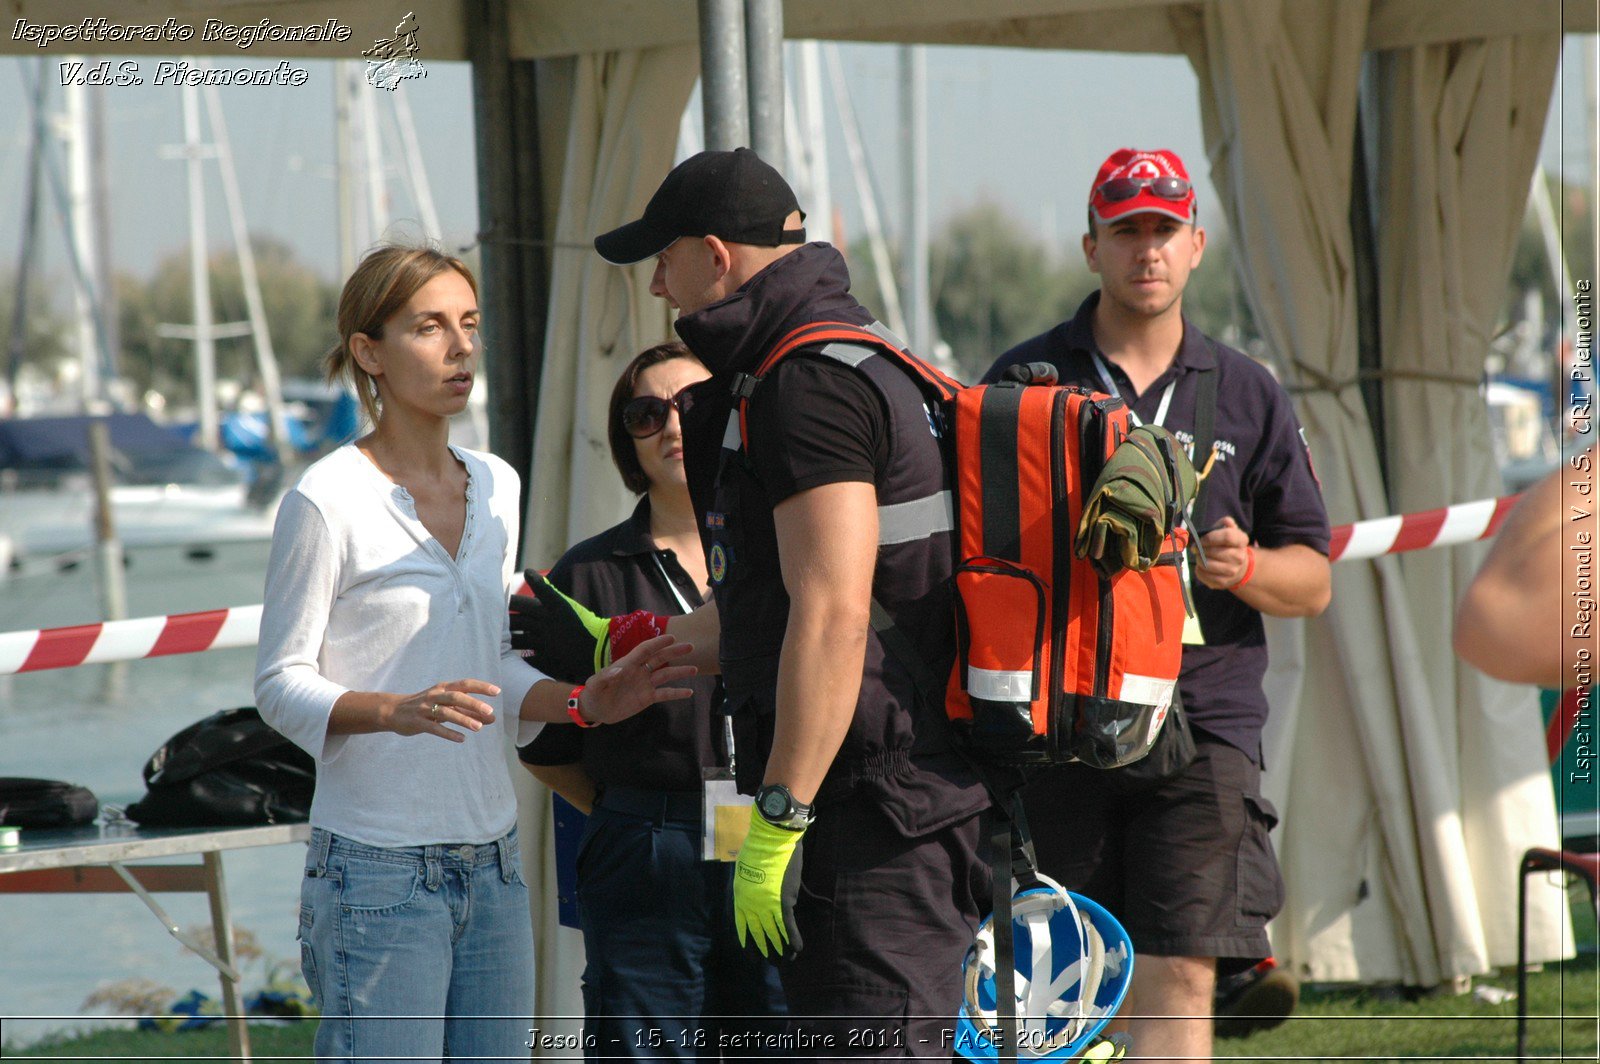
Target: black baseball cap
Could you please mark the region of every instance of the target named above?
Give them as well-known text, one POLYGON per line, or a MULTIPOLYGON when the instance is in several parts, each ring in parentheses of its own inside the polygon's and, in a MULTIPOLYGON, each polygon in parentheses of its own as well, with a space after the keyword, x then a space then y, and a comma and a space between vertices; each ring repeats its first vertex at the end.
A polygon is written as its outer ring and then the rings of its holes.
POLYGON ((730 242, 770 247, 807 242, 804 228, 784 229, 785 219, 799 208, 794 192, 782 176, 751 149, 741 148, 731 151, 703 151, 682 162, 668 174, 649 201, 641 218, 594 238, 594 246, 603 259, 617 265, 633 264, 659 254, 680 237, 713 235, 730 242))

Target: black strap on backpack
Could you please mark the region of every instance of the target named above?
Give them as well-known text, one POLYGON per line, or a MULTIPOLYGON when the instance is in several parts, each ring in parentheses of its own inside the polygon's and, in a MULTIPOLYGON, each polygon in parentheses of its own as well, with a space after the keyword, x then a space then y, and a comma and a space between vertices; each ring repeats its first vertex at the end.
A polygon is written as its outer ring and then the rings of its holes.
POLYGON ((1019 791, 1013 791, 1006 806, 994 806, 985 815, 993 894, 992 926, 995 949, 996 1036, 995 1041, 996 1059, 1007 1064, 1016 1061, 1019 1041, 1019 1021, 1016 1008, 1015 959, 1011 884, 1015 880, 1020 891, 1039 885, 1036 856, 1019 791))
MULTIPOLYGON (((1015 1064, 1019 1041, 1019 1024, 1016 1010, 1015 961, 1012 915, 1013 880, 1023 890, 1039 884, 1036 855, 1022 803, 1020 776, 1003 783, 995 779, 994 772, 978 762, 958 743, 954 748, 971 767, 989 794, 991 805, 982 815, 980 831, 989 849, 993 913, 991 917, 995 949, 996 1033, 995 1039, 996 1059, 1003 1064, 1015 1064)), ((906 669, 919 696, 935 708, 943 703, 935 697, 943 689, 926 661, 876 598, 871 602, 870 625, 889 655, 906 669)))
MULTIPOLYGON (((1196 472, 1207 472, 1210 467, 1211 457, 1215 442, 1215 421, 1218 391, 1217 373, 1215 369, 1199 370, 1196 394, 1194 441, 1192 456, 1196 472)), ((1209 476, 1197 485, 1194 503, 1195 520, 1203 520, 1202 504, 1205 497, 1209 476)))

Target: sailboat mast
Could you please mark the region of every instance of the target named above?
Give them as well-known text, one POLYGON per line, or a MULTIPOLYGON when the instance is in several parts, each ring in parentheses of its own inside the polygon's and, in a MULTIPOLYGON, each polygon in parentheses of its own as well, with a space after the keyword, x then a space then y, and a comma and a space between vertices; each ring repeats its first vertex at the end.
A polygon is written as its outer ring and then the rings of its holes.
POLYGON ((929 233, 927 155, 926 65, 925 47, 918 45, 902 45, 900 51, 902 122, 902 169, 905 217, 902 247, 902 285, 906 295, 907 339, 913 350, 925 358, 933 358, 933 327, 929 291, 929 233))
POLYGON ((182 105, 185 137, 184 154, 186 159, 189 206, 191 294, 194 313, 193 337, 195 345, 198 419, 197 444, 210 451, 216 451, 219 445, 214 336, 206 245, 205 197, 199 107, 199 89, 193 86, 182 88, 182 105))
POLYGON ((267 411, 269 440, 280 464, 286 462, 289 446, 287 419, 283 401, 280 375, 267 321, 257 271, 231 151, 231 144, 216 87, 208 87, 204 89, 208 115, 240 270, 241 281, 256 358, 258 375, 267 411))
POLYGON ((41 57, 34 72, 34 81, 29 88, 31 100, 31 128, 24 210, 23 229, 18 259, 13 308, 5 371, 9 409, 0 409, 0 414, 16 413, 16 381, 27 343, 27 296, 37 248, 37 237, 42 209, 42 181, 47 138, 45 104, 48 81, 45 72, 45 60, 41 57))
POLYGON ((97 413, 102 409, 104 400, 100 356, 95 324, 96 295, 93 286, 98 270, 93 238, 91 194, 91 175, 88 138, 88 104, 86 87, 73 83, 65 87, 66 117, 65 131, 68 159, 68 185, 67 208, 70 218, 69 234, 79 268, 74 271, 73 297, 75 325, 80 370, 79 375, 80 403, 84 413, 97 413))

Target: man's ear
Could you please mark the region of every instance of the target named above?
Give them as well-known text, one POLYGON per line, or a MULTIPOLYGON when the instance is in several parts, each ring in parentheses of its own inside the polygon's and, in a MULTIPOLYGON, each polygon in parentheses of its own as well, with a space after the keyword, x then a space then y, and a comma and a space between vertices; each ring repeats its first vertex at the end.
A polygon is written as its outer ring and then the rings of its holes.
POLYGON ((1097 249, 1097 241, 1094 233, 1085 233, 1082 238, 1082 248, 1088 268, 1093 273, 1098 274, 1097 249))
POLYGON ((715 280, 719 281, 731 271, 733 264, 733 255, 731 250, 721 238, 713 235, 708 235, 703 238, 704 245, 714 267, 715 273, 715 280))
POLYGON ((374 340, 366 334, 357 332, 350 339, 350 350, 355 363, 371 377, 382 376, 382 362, 377 350, 377 346, 374 340))
POLYGON ((1206 244, 1206 230, 1196 224, 1193 236, 1194 249, 1191 260, 1191 269, 1198 266, 1202 260, 1206 244))

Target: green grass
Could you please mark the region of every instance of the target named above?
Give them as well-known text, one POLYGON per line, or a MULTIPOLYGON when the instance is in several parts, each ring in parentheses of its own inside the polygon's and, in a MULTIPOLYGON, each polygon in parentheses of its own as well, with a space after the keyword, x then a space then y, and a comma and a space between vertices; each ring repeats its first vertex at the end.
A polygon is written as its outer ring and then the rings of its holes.
MULTIPOLYGON (((1353 1058, 1369 1061, 1425 1058, 1514 1059, 1516 1002, 1490 1006, 1468 995, 1432 994, 1411 1002, 1359 989, 1305 991, 1298 1009, 1281 1027, 1239 1038, 1217 1040, 1215 1058, 1260 1061, 1353 1058)), ((1597 982, 1600 975, 1592 952, 1562 965, 1552 965, 1528 978, 1529 1017, 1528 1056, 1575 1061, 1596 1059, 1597 982)), ((1474 985, 1493 985, 1515 990, 1515 972, 1507 971, 1497 976, 1474 979, 1474 985)))
MULTIPOLYGON (((1242 1038, 1218 1040, 1214 1053, 1217 1060, 1296 1061, 1353 1058, 1365 1061, 1437 1058, 1511 1060, 1515 1035, 1515 1002, 1490 1007, 1467 995, 1430 995, 1412 1002, 1354 989, 1306 992, 1295 1015, 1278 1028, 1242 1038)), ((1596 1059, 1597 984, 1600 978, 1594 953, 1528 976, 1530 1016, 1546 1018, 1529 1020, 1529 1056, 1572 1061, 1596 1059)), ((199 1031, 171 1034, 123 1030, 102 1030, 80 1036, 66 1036, 18 1049, 0 1050, 3 1058, 100 1059, 132 1060, 171 1057, 227 1057, 227 1033, 216 1026, 199 1031)), ((258 1026, 250 1030, 256 1060, 309 1058, 316 1021, 305 1021, 293 1026, 258 1026)), ((1514 972, 1474 982, 1515 989, 1514 972)))
MULTIPOLYGON (((20 1048, 0 1047, 0 1059, 97 1060, 150 1060, 173 1057, 217 1058, 228 1059, 230 1050, 226 1031, 220 1023, 200 1030, 177 1033, 120 1029, 102 1029, 83 1034, 62 1035, 20 1048)), ((278 1060, 305 1060, 311 1057, 316 1023, 315 1019, 299 1022, 291 1026, 251 1025, 250 1030, 252 1059, 259 1062, 278 1060)))
MULTIPOLYGON (((1306 989, 1297 1012, 1280 1027, 1241 1038, 1217 1040, 1214 1053, 1218 1061, 1396 1060, 1457 1059, 1508 1061, 1514 1058, 1516 1002, 1490 1006, 1469 995, 1430 994, 1414 1000, 1364 989, 1306 989)), ((1528 1060, 1595 1061, 1600 1055, 1596 1032, 1600 1022, 1600 965, 1593 950, 1597 938, 1593 911, 1582 888, 1572 894, 1576 940, 1589 950, 1570 962, 1528 974, 1529 1020, 1528 1060)), ((146 1060, 177 1057, 225 1059, 228 1053, 227 1032, 218 1025, 198 1031, 173 1034, 114 1029, 58 1036, 21 1048, 0 1045, 0 1059, 146 1060)), ((285 1026, 265 1025, 251 1027, 252 1050, 257 1061, 310 1059, 315 1020, 285 1026)), ((1515 989, 1515 971, 1474 979, 1474 984, 1515 989)))

